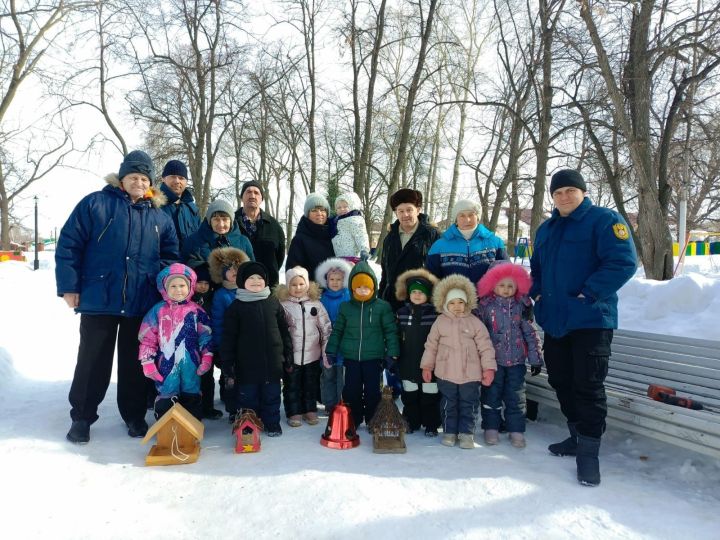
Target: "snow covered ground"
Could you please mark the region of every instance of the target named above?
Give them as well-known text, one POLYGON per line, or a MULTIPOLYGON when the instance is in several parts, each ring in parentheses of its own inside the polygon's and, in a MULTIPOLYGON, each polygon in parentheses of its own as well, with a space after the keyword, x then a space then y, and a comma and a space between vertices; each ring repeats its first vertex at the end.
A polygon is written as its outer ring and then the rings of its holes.
MULTIPOLYGON (((407 436, 408 452, 403 455, 373 455, 369 434, 361 429, 362 446, 345 452, 326 449, 318 443, 324 426, 285 428, 282 438, 264 439, 261 453, 236 456, 227 420, 207 422, 200 461, 188 466, 145 468, 143 460, 149 448, 129 437, 116 409, 114 382, 100 410, 100 420, 91 428, 91 443, 80 447, 65 442, 69 422, 67 394, 74 367, 79 320, 55 294, 52 253, 46 253, 36 273, 30 264, 7 262, 0 264, 0 292, 3 306, 0 333, 0 510, 3 538, 199 538, 449 538, 666 538, 681 536, 696 539, 720 538, 720 461, 611 428, 603 439, 601 455, 602 485, 594 490, 576 484, 574 459, 549 456, 545 446, 566 436, 557 412, 542 408, 539 421, 528 425, 528 448, 516 451, 505 439, 500 446, 469 451, 446 448, 418 433, 407 436)), ((686 263, 686 275, 663 284, 636 277, 621 292, 621 327, 718 339, 716 327, 720 304, 720 273, 707 256, 686 263)))

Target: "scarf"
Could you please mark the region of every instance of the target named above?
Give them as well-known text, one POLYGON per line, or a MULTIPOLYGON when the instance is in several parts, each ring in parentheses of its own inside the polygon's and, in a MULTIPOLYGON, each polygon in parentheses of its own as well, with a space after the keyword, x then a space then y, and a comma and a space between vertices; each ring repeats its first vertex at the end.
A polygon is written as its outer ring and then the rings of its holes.
POLYGON ((256 292, 252 292, 242 288, 238 288, 236 292, 236 299, 242 302, 253 302, 262 300, 267 299, 270 295, 270 288, 267 286, 260 291, 256 292))

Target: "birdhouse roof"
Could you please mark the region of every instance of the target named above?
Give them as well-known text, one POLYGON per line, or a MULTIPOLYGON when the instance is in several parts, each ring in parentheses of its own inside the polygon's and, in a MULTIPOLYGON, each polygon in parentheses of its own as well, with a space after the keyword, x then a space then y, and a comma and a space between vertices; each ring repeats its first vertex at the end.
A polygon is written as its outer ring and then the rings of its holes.
POLYGON ((155 435, 171 420, 175 420, 179 425, 190 433, 194 437, 199 440, 202 440, 204 433, 204 425, 183 407, 179 403, 175 403, 157 422, 150 427, 142 442, 146 443, 155 435))

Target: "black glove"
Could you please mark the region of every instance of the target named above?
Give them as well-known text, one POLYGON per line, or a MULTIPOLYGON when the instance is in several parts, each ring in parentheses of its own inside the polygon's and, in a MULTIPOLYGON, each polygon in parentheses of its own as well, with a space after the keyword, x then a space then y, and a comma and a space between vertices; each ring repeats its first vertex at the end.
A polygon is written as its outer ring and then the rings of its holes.
POLYGON ((523 320, 526 320, 530 322, 534 321, 533 305, 528 298, 527 301, 523 303, 522 313, 521 315, 523 320))
POLYGON ((293 358, 292 354, 290 355, 285 357, 285 360, 283 360, 283 369, 285 369, 285 373, 292 373, 295 366, 295 362, 293 362, 293 358))
POLYGON ((530 367, 530 373, 532 377, 536 376, 540 374, 542 370, 542 366, 540 365, 533 365, 531 366, 530 367))
POLYGON ((337 356, 333 354, 326 354, 327 362, 332 366, 337 364, 337 356))
POLYGON ((397 375, 398 368, 397 363, 397 359, 393 357, 386 356, 383 361, 383 368, 390 372, 392 375, 397 375))

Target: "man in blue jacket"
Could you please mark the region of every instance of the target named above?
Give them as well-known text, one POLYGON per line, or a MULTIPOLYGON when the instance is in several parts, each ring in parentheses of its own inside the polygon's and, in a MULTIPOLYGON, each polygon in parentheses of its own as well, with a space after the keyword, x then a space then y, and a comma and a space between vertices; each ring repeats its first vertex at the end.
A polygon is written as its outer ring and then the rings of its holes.
POLYGON ((144 418, 146 413, 146 385, 138 357, 138 333, 143 316, 160 298, 155 283, 156 274, 166 265, 178 259, 178 241, 172 221, 161 209, 167 198, 150 184, 154 174, 152 160, 145 152, 135 150, 126 155, 117 174, 107 175, 107 185, 102 190, 88 195, 79 202, 61 230, 55 255, 57 294, 80 315, 80 340, 75 371, 69 394, 72 424, 66 438, 77 445, 89 442, 90 425, 98 419, 98 408, 109 386, 116 343, 118 360, 117 401, 119 410, 131 437, 144 437, 148 428, 144 418))
POLYGON ((555 173, 551 178, 550 192, 556 207, 550 218, 541 225, 536 234, 531 264, 533 283, 530 294, 535 300, 535 318, 544 331, 544 351, 549 383, 555 390, 563 413, 567 419, 570 438, 549 446, 550 452, 558 456, 576 455, 577 474, 580 484, 594 486, 600 483, 598 454, 607 411, 604 381, 607 374, 613 330, 618 327, 617 292, 635 273, 637 262, 636 252, 628 225, 616 211, 593 205, 586 195, 587 188, 582 175, 576 170, 564 169, 555 173))
POLYGON ((160 189, 167 199, 167 204, 162 207, 163 211, 170 216, 174 224, 179 243, 180 250, 182 250, 185 240, 198 230, 202 221, 199 211, 195 203, 192 191, 188 187, 188 171, 186 166, 181 160, 169 160, 162 170, 162 182, 160 189))

